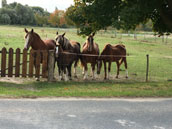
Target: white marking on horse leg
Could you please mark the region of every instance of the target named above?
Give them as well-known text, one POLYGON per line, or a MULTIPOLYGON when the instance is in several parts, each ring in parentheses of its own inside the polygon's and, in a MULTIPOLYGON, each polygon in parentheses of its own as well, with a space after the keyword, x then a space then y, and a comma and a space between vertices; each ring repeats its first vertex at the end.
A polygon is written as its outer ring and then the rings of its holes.
POLYGON ((74 67, 74 77, 78 76, 76 74, 76 67, 74 67))
POLYGON ((126 68, 126 78, 128 78, 128 70, 126 68))
POLYGON ((65 81, 68 81, 69 79, 67 74, 64 74, 65 78, 65 81))
POLYGON ((85 75, 85 68, 83 66, 83 69, 82 74, 85 75))
POLYGON ((61 70, 61 73, 59 75, 59 81, 61 81, 63 77, 63 72, 61 70))
POLYGON ((86 80, 88 75, 88 71, 85 71, 84 78, 84 80, 86 80))

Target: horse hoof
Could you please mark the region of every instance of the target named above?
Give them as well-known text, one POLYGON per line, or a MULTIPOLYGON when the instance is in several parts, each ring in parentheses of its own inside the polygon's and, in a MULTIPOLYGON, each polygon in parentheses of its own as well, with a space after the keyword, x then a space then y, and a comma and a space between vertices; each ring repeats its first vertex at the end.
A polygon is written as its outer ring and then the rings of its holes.
POLYGON ((117 79, 120 77, 116 76, 116 80, 117 79))
POLYGON ((128 79, 128 76, 126 76, 126 79, 128 79))
POLYGON ((40 79, 38 78, 36 78, 36 81, 40 81, 40 79))

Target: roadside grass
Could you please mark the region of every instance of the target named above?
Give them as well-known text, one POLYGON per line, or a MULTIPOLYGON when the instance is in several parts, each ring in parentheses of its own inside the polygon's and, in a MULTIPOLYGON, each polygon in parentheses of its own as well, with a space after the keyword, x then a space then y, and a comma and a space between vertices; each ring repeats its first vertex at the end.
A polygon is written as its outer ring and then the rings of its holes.
POLYGON ((22 84, 8 83, 0 82, 0 97, 3 98, 28 98, 47 97, 172 97, 172 82, 151 82, 147 83, 143 82, 134 82, 136 83, 130 82, 116 82, 112 81, 92 82, 77 82, 71 81, 70 83, 68 82, 55 82, 51 83, 45 82, 29 82, 22 84))
MULTIPOLYGON (((129 79, 124 79, 125 75, 125 70, 122 64, 120 74, 120 79, 115 79, 116 69, 116 65, 114 62, 111 67, 111 72, 110 81, 103 81, 104 76, 103 67, 101 73, 100 77, 96 81, 92 81, 90 77, 88 81, 83 81, 81 71, 82 73, 82 68, 79 67, 77 68, 79 79, 74 81, 66 82, 59 82, 49 83, 45 81, 37 82, 33 79, 24 81, 20 84, 16 83, 9 83, 10 81, 6 82, 2 80, 0 82, 0 97, 14 97, 19 98, 24 97, 28 97, 32 98, 37 97, 68 97, 70 96, 75 97, 79 96, 80 97, 172 97, 172 68, 171 70, 172 62, 172 39, 170 38, 168 39, 168 43, 163 43, 161 38, 156 38, 156 43, 153 37, 146 36, 145 40, 143 36, 137 36, 137 41, 131 36, 126 35, 121 37, 119 33, 115 39, 113 32, 108 32, 104 33, 99 33, 95 35, 94 41, 99 44, 100 51, 102 51, 104 47, 107 43, 113 44, 122 43, 126 46, 128 58, 127 59, 129 75, 129 79), (145 83, 146 69, 146 54, 150 54, 149 81, 151 82, 145 83)), ((87 37, 78 36, 76 33, 76 29, 67 29, 51 28, 41 27, 19 26, 6 26, 0 25, 0 50, 4 47, 9 48, 23 48, 25 43, 24 38, 25 33, 23 28, 26 28, 30 31, 33 27, 35 32, 39 34, 42 39, 50 38, 54 39, 57 30, 60 34, 66 32, 66 37, 71 40, 75 40, 81 43, 81 47, 84 43, 87 37)), ((58 77, 57 67, 55 76, 58 77)), ((89 73, 90 71, 90 64, 89 66, 89 73)))

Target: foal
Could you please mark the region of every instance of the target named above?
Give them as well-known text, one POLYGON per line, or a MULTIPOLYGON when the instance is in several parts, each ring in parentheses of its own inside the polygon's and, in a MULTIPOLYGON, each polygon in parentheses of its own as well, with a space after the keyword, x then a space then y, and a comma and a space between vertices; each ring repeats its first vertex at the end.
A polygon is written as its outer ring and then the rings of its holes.
POLYGON ((81 53, 83 54, 81 57, 81 64, 83 67, 84 80, 87 79, 87 75, 88 75, 87 71, 88 71, 87 63, 91 63, 92 71, 92 79, 96 78, 94 76, 95 66, 97 63, 97 61, 99 53, 99 49, 98 44, 94 43, 94 39, 93 38, 95 34, 94 32, 93 34, 89 35, 86 41, 83 46, 83 49, 81 53))
POLYGON ((71 75, 71 67, 73 63, 75 60, 75 56, 71 56, 70 51, 67 51, 63 50, 61 45, 57 43, 56 44, 55 59, 57 62, 58 69, 60 78, 60 80, 63 80, 68 81, 68 79, 72 80, 71 75), (66 68, 68 72, 68 75, 65 74, 67 74, 66 72, 66 68), (64 72, 65 79, 63 78, 63 74, 64 72))
POLYGON ((127 64, 126 57, 126 49, 124 45, 120 44, 116 45, 106 44, 100 56, 99 55, 98 68, 98 74, 100 74, 101 67, 102 65, 102 60, 104 64, 104 69, 105 75, 104 79, 109 79, 109 73, 111 69, 111 62, 116 62, 117 66, 117 73, 116 78, 118 78, 119 74, 119 69, 121 64, 124 62, 125 67, 126 71, 126 78, 128 78, 127 64), (107 74, 106 65, 107 61, 109 63, 108 66, 108 72, 107 74))
POLYGON ((62 50, 67 51, 65 52, 69 52, 71 53, 70 56, 73 60, 74 59, 75 64, 74 65, 74 77, 77 77, 76 72, 77 63, 78 63, 80 56, 81 52, 80 51, 80 43, 79 43, 75 41, 71 41, 69 40, 65 37, 65 33, 61 35, 57 34, 59 33, 57 31, 55 39, 57 44, 59 44, 61 46, 62 50))

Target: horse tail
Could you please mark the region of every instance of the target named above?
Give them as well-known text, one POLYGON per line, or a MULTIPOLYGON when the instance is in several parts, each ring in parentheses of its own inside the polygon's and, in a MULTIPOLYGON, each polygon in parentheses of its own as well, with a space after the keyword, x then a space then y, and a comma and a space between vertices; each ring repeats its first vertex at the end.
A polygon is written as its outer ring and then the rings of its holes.
POLYGON ((127 69, 127 64, 126 55, 124 58, 123 56, 120 62, 120 66, 124 61, 125 69, 127 69))
POLYGON ((77 67, 77 65, 79 61, 79 58, 81 61, 82 56, 81 58, 81 53, 80 49, 81 47, 80 43, 76 42, 79 48, 77 54, 77 58, 75 62, 74 67, 77 67))

